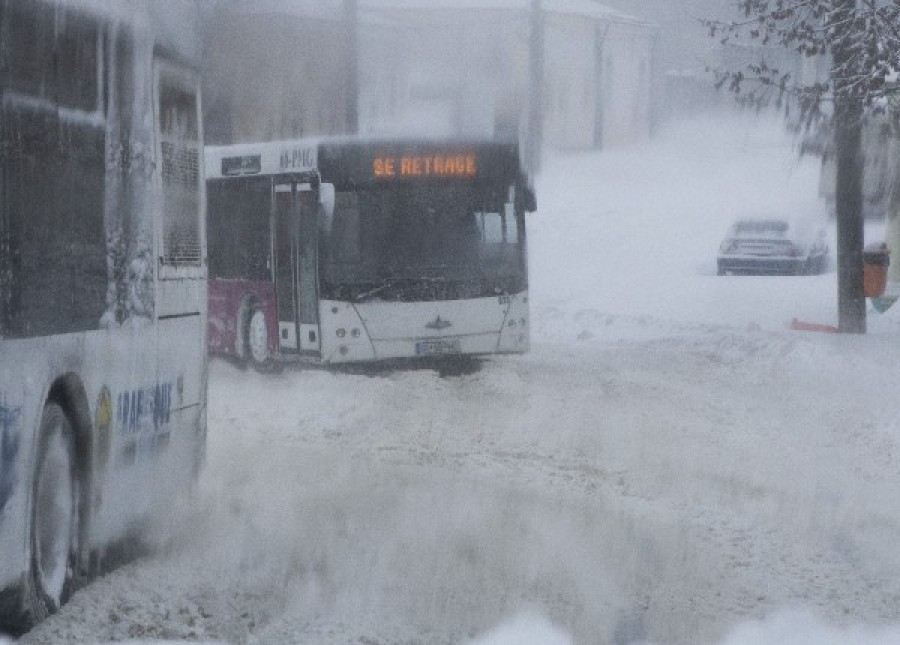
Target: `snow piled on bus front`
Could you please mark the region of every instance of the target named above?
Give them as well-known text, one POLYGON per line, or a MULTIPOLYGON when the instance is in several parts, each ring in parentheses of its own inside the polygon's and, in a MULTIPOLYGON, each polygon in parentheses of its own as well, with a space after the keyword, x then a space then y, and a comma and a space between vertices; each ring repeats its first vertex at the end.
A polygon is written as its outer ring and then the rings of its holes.
POLYGON ((107 260, 108 280, 106 298, 106 311, 101 315, 100 326, 107 329, 115 328, 126 322, 133 326, 145 326, 152 320, 154 309, 154 270, 152 246, 145 234, 139 236, 131 260, 127 259, 127 245, 118 229, 107 233, 107 260))
MULTIPOLYGON (((828 624, 811 610, 798 609, 780 612, 766 619, 750 621, 737 626, 719 645, 783 645, 787 643, 807 643, 819 645, 900 645, 900 627, 865 627, 861 626, 837 627, 828 624)), ((471 641, 468 645, 571 645, 575 642, 570 636, 553 625, 541 614, 523 613, 482 636, 471 641)), ((634 645, 652 645, 651 641, 622 641, 634 645)))

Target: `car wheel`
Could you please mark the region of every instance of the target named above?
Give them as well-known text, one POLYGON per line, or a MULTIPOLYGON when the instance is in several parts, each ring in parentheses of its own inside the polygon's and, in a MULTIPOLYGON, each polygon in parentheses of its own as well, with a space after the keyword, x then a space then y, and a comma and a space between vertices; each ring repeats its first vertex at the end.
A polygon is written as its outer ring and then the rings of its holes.
POLYGON ((62 408, 57 403, 49 403, 45 406, 42 418, 32 492, 30 534, 31 557, 24 593, 24 621, 29 626, 38 623, 60 608, 72 591, 78 516, 78 485, 75 466, 74 436, 71 424, 62 408))
POLYGON ((266 316, 262 309, 256 308, 252 312, 247 324, 246 335, 246 341, 247 353, 254 367, 261 369, 267 367, 270 362, 268 344, 268 332, 266 316))
POLYGON ((806 275, 812 276, 821 274, 823 271, 823 257, 821 256, 811 258, 807 261, 806 270, 806 275))

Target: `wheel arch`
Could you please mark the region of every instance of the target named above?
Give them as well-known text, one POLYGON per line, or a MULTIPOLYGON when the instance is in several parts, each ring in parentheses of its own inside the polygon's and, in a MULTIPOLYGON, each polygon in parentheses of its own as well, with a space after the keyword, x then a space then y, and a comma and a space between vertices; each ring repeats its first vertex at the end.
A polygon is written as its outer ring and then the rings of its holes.
POLYGON ((237 328, 235 331, 235 353, 238 358, 242 360, 247 360, 246 333, 248 324, 253 311, 260 303, 258 297, 252 293, 247 293, 242 296, 238 309, 236 320, 237 320, 237 328))
POLYGON ((67 373, 57 378, 50 387, 47 397, 47 403, 55 403, 60 406, 71 424, 75 442, 75 468, 79 484, 78 523, 78 556, 81 566, 87 566, 89 554, 88 542, 92 484, 94 475, 93 462, 94 442, 92 416, 88 398, 81 378, 76 373, 67 373))

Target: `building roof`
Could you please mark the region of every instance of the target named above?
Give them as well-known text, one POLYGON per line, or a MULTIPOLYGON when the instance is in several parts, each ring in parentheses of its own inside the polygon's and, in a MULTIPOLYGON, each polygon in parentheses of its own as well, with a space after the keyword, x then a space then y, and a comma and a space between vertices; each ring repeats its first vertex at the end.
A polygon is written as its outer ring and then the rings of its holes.
MULTIPOLYGON (((371 11, 376 11, 381 9, 400 10, 455 9, 462 10, 483 9, 525 11, 531 8, 532 0, 358 0, 360 6, 371 11)), ((617 9, 612 8, 596 0, 540 0, 541 8, 547 12, 581 15, 621 22, 642 23, 645 22, 617 9)))
POLYGON ((219 0, 220 5, 237 13, 258 15, 263 14, 292 14, 306 17, 329 18, 333 19, 341 16, 343 9, 343 0, 254 0, 250 2, 243 0, 219 0))
MULTIPOLYGON (((533 0, 357 0, 359 8, 365 10, 370 15, 381 10, 471 10, 475 9, 525 11, 530 9, 533 0)), ((240 0, 219 0, 226 6, 242 13, 262 14, 269 13, 284 13, 327 18, 335 18, 342 15, 344 0, 254 0, 254 2, 244 2, 240 0)), ((646 22, 596 0, 541 0, 542 9, 547 12, 580 15, 589 17, 636 24, 647 24, 646 22)))

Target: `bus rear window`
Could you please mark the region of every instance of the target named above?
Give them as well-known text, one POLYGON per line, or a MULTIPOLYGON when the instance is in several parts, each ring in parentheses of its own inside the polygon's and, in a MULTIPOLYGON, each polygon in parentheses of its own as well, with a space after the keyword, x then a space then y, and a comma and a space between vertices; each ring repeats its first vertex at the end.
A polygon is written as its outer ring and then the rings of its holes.
POLYGON ((7 31, 8 45, 4 46, 8 60, 7 86, 14 92, 33 98, 47 101, 60 107, 87 112, 95 112, 99 107, 101 27, 94 21, 48 4, 32 3, 13 3, 8 9, 7 31))
POLYGON ((8 62, 7 84, 10 90, 36 98, 41 98, 50 94, 52 74, 52 51, 53 15, 51 6, 40 3, 13 3, 7 7, 7 30, 4 48, 8 62))
POLYGON ((70 16, 66 18, 69 23, 58 38, 56 58, 57 64, 55 90, 57 104, 63 107, 87 111, 96 111, 98 104, 99 72, 98 63, 99 29, 96 24, 70 16))

